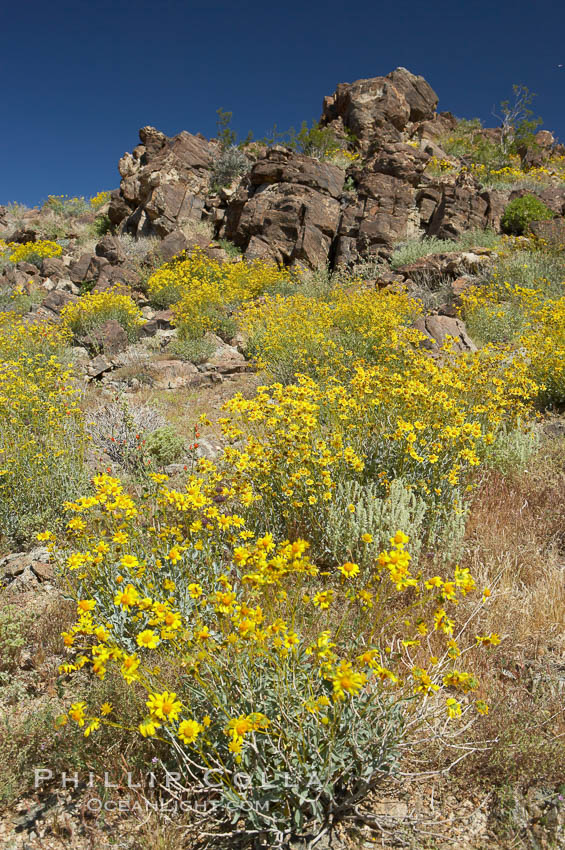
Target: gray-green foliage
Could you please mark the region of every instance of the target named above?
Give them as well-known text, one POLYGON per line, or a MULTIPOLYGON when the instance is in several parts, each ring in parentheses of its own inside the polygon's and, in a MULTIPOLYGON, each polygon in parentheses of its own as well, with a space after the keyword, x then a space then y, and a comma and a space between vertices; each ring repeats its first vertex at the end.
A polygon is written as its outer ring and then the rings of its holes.
POLYGON ((0 672, 8 673, 14 670, 18 663, 21 652, 26 642, 25 637, 26 631, 30 624, 30 614, 16 605, 7 605, 0 610, 0 672))
POLYGON ((52 211, 56 214, 66 218, 70 218, 81 215, 91 210, 90 203, 83 197, 49 196, 43 205, 43 209, 52 211))
POLYGON ((490 343, 498 344, 508 343, 517 338, 525 323, 525 314, 520 304, 509 302, 502 302, 494 308, 490 305, 478 306, 466 319, 466 325, 472 339, 478 344, 484 345, 490 343))
POLYGON ((510 430, 503 426, 498 432, 495 440, 489 451, 488 460, 488 465, 498 470, 504 475, 508 476, 514 472, 519 473, 525 470, 528 464, 539 448, 541 440, 539 429, 534 425, 527 428, 518 428, 510 430))
POLYGON ((335 496, 329 507, 325 533, 321 546, 325 555, 335 562, 343 560, 345 555, 360 564, 372 562, 383 549, 389 545, 389 538, 401 529, 411 539, 407 547, 416 561, 424 548, 438 546, 437 557, 441 560, 448 560, 457 554, 461 546, 465 528, 466 512, 448 508, 431 510, 428 502, 416 493, 400 478, 392 482, 387 497, 382 497, 382 488, 373 482, 362 484, 352 480, 339 482, 336 488, 335 496), (362 534, 370 534, 374 541, 366 544, 362 539, 362 534))
POLYGON ((240 149, 235 146, 231 146, 223 150, 213 164, 211 180, 212 186, 219 188, 230 185, 235 179, 244 175, 250 169, 251 164, 248 158, 240 149))
POLYGON ((565 255, 561 252, 533 250, 514 250, 499 258, 489 273, 477 282, 488 286, 490 295, 496 302, 495 306, 489 303, 475 308, 464 318, 471 336, 478 344, 510 342, 518 338, 528 318, 520 292, 515 292, 513 287, 521 287, 538 291, 543 298, 559 299, 563 293, 563 281, 565 277, 565 255))
POLYGON ((363 689, 353 701, 345 700, 328 708, 326 713, 337 716, 330 734, 318 715, 304 713, 305 700, 328 694, 321 678, 313 682, 307 655, 302 651, 290 654, 279 664, 271 654, 251 656, 251 661, 220 672, 217 666, 202 664, 202 679, 206 681, 206 688, 193 686, 190 693, 190 703, 195 716, 211 715, 213 719, 206 735, 214 742, 224 737, 225 716, 212 708, 220 703, 228 716, 248 715, 260 708, 269 717, 277 718, 277 725, 285 725, 281 735, 254 735, 252 744, 243 751, 239 772, 231 775, 222 769, 220 759, 213 760, 211 771, 203 764, 197 765, 194 751, 181 747, 171 734, 177 764, 192 789, 196 779, 198 790, 208 802, 208 822, 238 824, 238 835, 261 836, 265 846, 289 846, 290 840, 310 840, 365 797, 376 784, 396 769, 405 736, 404 706, 389 695, 370 688, 363 689), (211 782, 216 793, 210 795, 211 782))
POLYGON ((116 397, 115 399, 100 405, 90 414, 90 420, 87 425, 92 444, 98 451, 103 451, 112 462, 116 463, 129 472, 138 472, 144 470, 146 463, 145 439, 153 432, 163 427, 165 420, 156 409, 148 405, 131 403, 124 398, 116 397))
POLYGON ((157 429, 147 436, 146 441, 147 451, 159 466, 166 466, 173 463, 181 458, 185 449, 185 442, 171 425, 165 425, 157 429))
POLYGON ((190 337, 178 338, 172 340, 167 348, 167 353, 178 359, 198 365, 207 361, 214 353, 216 346, 211 340, 205 337, 190 337))
POLYGON ((565 278, 565 254, 561 252, 516 250, 498 261, 496 268, 497 278, 502 287, 507 282, 527 288, 541 289, 545 297, 560 298, 563 294, 563 282, 565 278))
POLYGON ((497 248, 501 242, 501 238, 492 230, 471 230, 464 233, 456 240, 446 240, 435 237, 426 237, 422 239, 411 239, 397 245, 391 259, 391 266, 395 269, 413 262, 422 257, 437 253, 460 251, 467 251, 474 247, 497 248))
POLYGON ((38 303, 41 299, 41 292, 36 292, 28 293, 18 291, 8 286, 0 286, 0 312, 12 312, 17 315, 22 315, 28 312, 34 303, 38 303))
POLYGON ((410 537, 410 552, 415 558, 419 555, 422 543, 422 527, 426 513, 426 502, 409 489, 400 478, 392 482, 389 495, 385 498, 381 497, 382 488, 373 483, 361 484, 352 480, 339 482, 328 512, 326 547, 335 561, 343 560, 345 554, 358 562, 373 560, 388 543, 388 538, 400 529, 410 537), (373 544, 364 544, 361 538, 364 533, 372 534, 373 544))

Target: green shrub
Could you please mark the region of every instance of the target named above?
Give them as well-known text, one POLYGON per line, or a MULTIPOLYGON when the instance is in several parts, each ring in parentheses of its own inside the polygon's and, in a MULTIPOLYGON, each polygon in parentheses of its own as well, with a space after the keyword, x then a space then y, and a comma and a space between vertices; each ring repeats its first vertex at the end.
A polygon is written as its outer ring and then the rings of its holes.
POLYGON ((531 222, 538 220, 545 220, 553 218, 553 212, 536 196, 529 194, 513 200, 506 207, 501 222, 501 227, 505 233, 516 235, 523 235, 527 230, 531 222))
POLYGON ((31 615, 15 605, 8 605, 0 610, 0 672, 11 672, 17 667, 22 649, 25 644, 25 636, 26 630, 30 623, 31 615))
POLYGON ((42 209, 51 211, 65 218, 69 218, 81 215, 91 210, 90 203, 83 197, 69 197, 64 195, 58 196, 50 195, 42 206, 42 209))
POLYGON ((112 228, 112 224, 107 214, 98 215, 93 223, 92 228, 95 235, 101 237, 111 232, 112 228))
POLYGON ((146 447, 148 452, 159 466, 166 466, 179 460, 183 455, 185 448, 185 443, 172 426, 165 425, 148 435, 146 439, 146 447))
POLYGON ((193 363, 194 365, 198 365, 207 361, 213 355, 215 348, 214 343, 210 340, 204 337, 186 337, 184 338, 176 338, 172 340, 168 347, 167 352, 181 360, 193 363))
POLYGON ((232 258, 236 258, 241 257, 242 251, 234 243, 227 239, 218 239, 218 244, 228 255, 228 257, 232 258))
POLYGON ((409 264, 423 257, 438 253, 469 250, 474 247, 481 247, 495 249, 500 245, 501 238, 491 229, 484 230, 471 230, 464 233, 456 240, 446 240, 431 236, 423 239, 412 239, 401 243, 396 246, 391 259, 391 265, 393 269, 409 264))
POLYGON ((109 320, 116 320, 126 332, 129 340, 132 341, 137 338, 140 327, 144 321, 141 312, 132 298, 121 293, 119 286, 103 292, 85 294, 75 303, 70 304, 65 307, 61 314, 63 325, 70 329, 76 340, 90 334, 109 320))
POLYGON ((62 328, 28 324, 8 313, 0 327, 0 539, 12 545, 28 544, 33 533, 44 529, 46 524, 61 522, 61 502, 73 496, 85 486, 84 457, 85 445, 82 414, 78 405, 80 393, 72 381, 71 370, 63 366, 64 348, 68 338, 62 328))
POLYGON ((236 179, 244 175, 250 168, 251 163, 244 153, 235 146, 222 150, 222 151, 212 167, 211 183, 212 187, 218 189, 224 186, 229 186, 236 179))

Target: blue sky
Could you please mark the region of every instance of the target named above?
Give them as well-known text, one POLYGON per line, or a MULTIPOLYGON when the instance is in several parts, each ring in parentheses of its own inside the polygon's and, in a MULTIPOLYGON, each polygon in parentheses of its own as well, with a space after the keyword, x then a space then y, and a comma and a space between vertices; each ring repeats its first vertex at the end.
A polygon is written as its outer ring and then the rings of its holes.
POLYGON ((399 65, 425 77, 439 95, 439 110, 450 110, 460 117, 478 117, 493 127, 492 107, 511 95, 513 83, 523 84, 538 95, 533 106, 548 128, 565 141, 565 66, 565 42, 565 4, 552 0, 542 0, 524 5, 507 0, 443 1, 425 5, 419 0, 355 2, 289 0, 277 3, 251 0, 195 2, 190 0, 73 2, 56 0, 50 3, 31 1, 7 6, 0 29, 3 128, 0 134, 0 203, 18 201, 33 206, 51 194, 88 195, 119 186, 118 158, 138 142, 137 130, 150 123, 171 136, 183 129, 214 136, 218 106, 233 112, 233 127, 243 138, 250 129, 260 138, 276 123, 280 130, 320 116, 323 96, 333 92, 337 83, 386 74, 399 65))

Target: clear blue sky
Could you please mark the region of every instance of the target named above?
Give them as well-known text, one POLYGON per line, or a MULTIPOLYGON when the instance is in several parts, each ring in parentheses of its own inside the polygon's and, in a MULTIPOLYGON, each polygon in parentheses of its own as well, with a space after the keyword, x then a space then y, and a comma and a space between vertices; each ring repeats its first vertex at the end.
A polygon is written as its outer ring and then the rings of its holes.
POLYGON ((440 96, 439 110, 451 110, 459 117, 480 117, 486 124, 495 125, 490 109, 511 94, 513 83, 522 83, 538 94, 533 106, 548 128, 565 141, 565 66, 565 16, 565 4, 557 0, 516 3, 508 0, 442 0, 426 4, 418 0, 339 0, 288 0, 281 2, 247 0, 195 2, 188 0, 113 0, 54 0, 50 3, 33 1, 7 4, 0 26, 1 97, 0 168, 0 203, 18 201, 33 206, 50 194, 87 195, 119 186, 118 157, 135 146, 139 127, 150 123, 171 136, 183 129, 213 137, 218 106, 233 112, 233 127, 243 137, 250 128, 260 138, 276 123, 281 130, 319 116, 323 96, 333 92, 337 83, 386 74, 399 65, 424 76, 440 96))

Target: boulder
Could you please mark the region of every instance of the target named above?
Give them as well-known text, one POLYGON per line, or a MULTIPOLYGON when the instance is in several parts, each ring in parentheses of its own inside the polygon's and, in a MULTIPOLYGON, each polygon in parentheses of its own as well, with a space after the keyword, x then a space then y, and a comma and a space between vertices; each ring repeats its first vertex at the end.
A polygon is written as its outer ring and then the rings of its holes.
POLYGON ((68 273, 71 280, 75 283, 80 283, 88 279, 87 274, 92 261, 96 258, 94 254, 86 253, 81 255, 79 259, 71 262, 68 273))
POLYGON ((33 277, 39 275, 39 268, 35 264, 25 261, 21 261, 17 263, 16 267, 19 271, 23 272, 28 275, 33 277))
POLYGON ((298 262, 311 268, 326 262, 340 217, 340 205, 337 199, 306 186, 286 183, 277 183, 263 186, 240 205, 239 198, 227 210, 225 235, 243 250, 247 259, 266 258, 287 264, 298 262))
POLYGON ((185 251, 188 247, 188 241, 184 234, 179 230, 174 230, 165 237, 160 243, 158 247, 158 252, 163 262, 168 262, 175 256, 185 251))
POLYGON ((60 316, 62 311, 68 304, 75 303, 79 300, 77 296, 65 291, 54 289, 47 296, 40 305, 41 309, 55 316, 60 316))
POLYGON ((456 118, 449 112, 442 112, 432 117, 431 119, 420 122, 415 129, 414 136, 420 139, 429 139, 435 141, 444 137, 454 130, 458 123, 456 118))
POLYGON ((68 278, 68 269, 64 262, 60 258, 52 257, 48 257, 43 259, 41 268, 41 272, 43 276, 55 279, 68 278))
POLYGON ((50 562, 50 554, 46 547, 37 547, 28 552, 12 553, 0 558, 0 587, 11 585, 11 590, 20 589, 26 589, 29 585, 52 582, 55 577, 53 566, 50 562))
POLYGON ((111 357, 126 349, 128 344, 128 338, 126 332, 116 320, 112 319, 105 322, 92 330, 78 342, 82 345, 96 354, 102 353, 111 357))
POLYGON ((4 239, 8 243, 13 242, 23 244, 37 241, 37 232, 35 229, 27 228, 19 228, 4 239))
POLYGON ((387 144, 377 147, 377 151, 373 158, 364 164, 364 168, 374 172, 392 176, 416 186, 420 183, 424 170, 430 159, 430 155, 423 151, 406 144, 397 142, 387 144))
POLYGON ((553 246, 565 247, 565 219, 561 218, 544 221, 535 221, 530 223, 530 232, 537 237, 544 240, 553 246))
POLYGON ((157 389, 177 389, 192 386, 198 386, 207 382, 207 378, 192 363, 175 359, 156 359, 147 364, 147 370, 150 377, 152 386, 157 389))
POLYGON ((267 151, 263 159, 259 160, 253 167, 249 176, 249 180, 252 186, 257 187, 278 183, 284 183, 307 186, 317 191, 335 198, 339 197, 343 190, 344 176, 343 170, 333 165, 279 147, 275 147, 267 151))
POLYGON ((366 149, 368 145, 386 141, 400 141, 402 132, 410 122, 433 119, 438 100, 437 96, 423 77, 413 75, 404 68, 399 68, 386 76, 360 80, 350 84, 340 84, 333 95, 324 99, 321 122, 322 126, 341 126, 355 134, 362 148, 366 149))
POLYGON ((106 373, 112 370, 112 363, 101 355, 98 355, 89 362, 86 367, 87 376, 92 380, 99 379, 106 373))
POLYGON ((217 372, 223 375, 227 375, 244 372, 249 370, 249 365, 239 350, 235 347, 224 342, 216 335, 210 333, 205 337, 215 345, 215 349, 212 355, 206 362, 203 368, 209 372, 217 372))
POLYGON ((344 207, 340 219, 333 251, 335 265, 344 265, 353 263, 369 256, 373 258, 389 258, 395 242, 422 234, 419 215, 415 202, 416 192, 410 184, 394 176, 359 168, 356 172, 358 197, 344 207))
POLYGON ((453 342, 453 350, 463 352, 473 352, 478 349, 468 334, 464 323, 459 319, 442 315, 431 315, 429 316, 420 318, 414 323, 414 327, 426 336, 431 342, 431 346, 424 346, 431 348, 437 352, 445 342, 448 336, 452 338, 453 342))
POLYGON ((172 310, 162 310, 155 313, 153 317, 142 326, 140 330, 140 337, 143 338, 155 336, 159 330, 169 330, 171 327, 171 323, 173 316, 172 310))
POLYGON ((125 261, 126 257, 125 253, 118 239, 114 235, 108 234, 97 244, 95 250, 97 257, 103 258, 113 265, 119 264, 125 261))
POLYGON ((489 266, 492 261, 491 257, 493 252, 486 252, 476 253, 471 250, 464 252, 449 252, 432 254, 422 257, 411 263, 398 268, 397 272, 405 278, 416 280, 420 277, 432 277, 443 278, 447 277, 456 278, 465 273, 477 274, 489 266))
POLYGON ((120 225, 132 212, 131 206, 127 202, 118 189, 112 191, 110 201, 108 212, 108 216, 111 223, 115 226, 120 225))
POLYGON ((441 198, 430 219, 427 234, 442 239, 456 239, 466 231, 474 229, 484 229, 489 221, 489 203, 487 193, 479 194, 478 184, 471 177, 468 183, 442 184, 441 189, 441 198))

